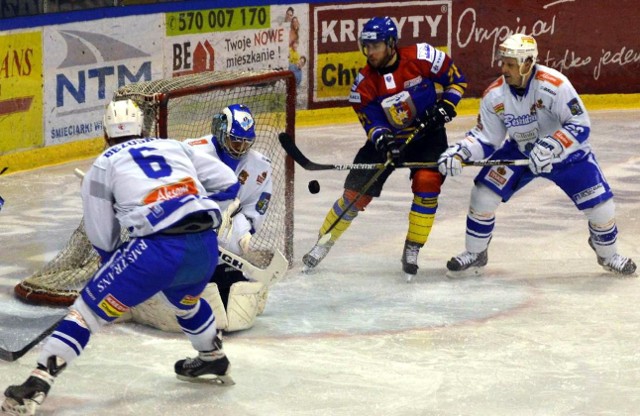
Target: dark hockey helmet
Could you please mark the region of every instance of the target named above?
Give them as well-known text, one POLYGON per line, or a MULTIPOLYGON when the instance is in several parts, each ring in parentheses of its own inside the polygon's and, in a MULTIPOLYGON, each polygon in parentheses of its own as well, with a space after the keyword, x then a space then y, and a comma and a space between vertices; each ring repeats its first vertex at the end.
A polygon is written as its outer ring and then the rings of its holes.
POLYGON ((387 16, 383 17, 374 17, 365 23, 359 37, 359 43, 361 51, 365 53, 366 44, 369 43, 385 42, 388 47, 393 48, 397 45, 398 35, 397 27, 390 17, 387 16))
POLYGON ((222 149, 233 158, 239 159, 249 151, 255 140, 255 122, 252 114, 249 108, 242 104, 234 104, 224 108, 220 113, 214 115, 212 122, 212 133, 216 138, 222 149))

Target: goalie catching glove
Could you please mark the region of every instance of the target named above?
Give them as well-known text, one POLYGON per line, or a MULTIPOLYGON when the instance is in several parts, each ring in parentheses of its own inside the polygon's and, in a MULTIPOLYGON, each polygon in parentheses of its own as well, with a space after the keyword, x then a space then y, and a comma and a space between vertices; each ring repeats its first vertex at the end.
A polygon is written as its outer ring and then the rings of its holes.
POLYGON ((437 162, 439 172, 443 175, 455 176, 462 173, 463 163, 468 161, 471 156, 471 152, 468 148, 464 147, 458 143, 456 143, 445 150, 440 156, 437 162))
POLYGON ((390 157, 394 165, 399 165, 401 162, 401 149, 402 141, 396 140, 395 136, 388 130, 379 130, 372 135, 372 139, 374 143, 376 150, 386 158, 390 157))
POLYGON ((543 173, 550 173, 553 168, 553 160, 559 158, 563 151, 563 145, 554 138, 550 136, 545 136, 547 137, 537 139, 534 146, 529 155, 529 169, 536 175, 543 173))

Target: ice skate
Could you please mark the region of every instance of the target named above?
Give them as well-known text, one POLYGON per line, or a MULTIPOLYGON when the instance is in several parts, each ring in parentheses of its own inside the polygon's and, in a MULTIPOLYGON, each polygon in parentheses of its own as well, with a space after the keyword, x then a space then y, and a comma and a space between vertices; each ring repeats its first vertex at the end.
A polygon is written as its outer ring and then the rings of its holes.
POLYGON ((334 243, 331 241, 322 242, 323 238, 321 238, 308 253, 304 255, 302 259, 303 263, 303 273, 307 273, 314 269, 326 256, 330 250, 334 243))
POLYGON ((207 351, 200 351, 197 357, 176 361, 174 368, 178 379, 185 381, 201 383, 207 383, 223 385, 231 385, 236 384, 228 374, 230 370, 230 363, 223 350, 221 336, 219 332, 214 339, 213 350, 207 351))
MULTIPOLYGON (((604 270, 618 274, 627 276, 631 276, 635 274, 637 268, 635 262, 631 259, 627 257, 621 255, 617 253, 612 256, 608 258, 600 257, 596 252, 598 264, 602 266, 604 270)), ((591 248, 596 251, 593 243, 590 237, 588 241, 591 248)))
POLYGON ((466 251, 450 259, 447 263, 447 271, 446 276, 450 278, 460 278, 478 276, 482 274, 484 266, 488 263, 488 253, 486 248, 485 250, 479 253, 471 253, 466 251))
POLYGON ((17 385, 9 386, 5 391, 5 399, 1 407, 2 415, 20 416, 27 415, 35 415, 38 409, 44 401, 54 380, 54 376, 50 374, 44 369, 39 368, 34 370, 27 380, 21 385, 17 385))
POLYGON ((401 258, 403 272, 405 273, 406 282, 410 282, 417 273, 418 269, 417 261, 419 252, 422 247, 419 243, 405 241, 405 246, 404 244, 402 259, 401 258))

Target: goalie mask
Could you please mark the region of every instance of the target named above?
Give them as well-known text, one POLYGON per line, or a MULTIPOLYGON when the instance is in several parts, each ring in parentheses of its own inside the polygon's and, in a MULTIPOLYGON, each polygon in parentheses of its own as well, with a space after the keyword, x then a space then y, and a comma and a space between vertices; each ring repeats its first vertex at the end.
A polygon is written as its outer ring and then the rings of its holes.
POLYGON ((111 144, 119 142, 116 138, 141 137, 143 133, 143 125, 144 119, 142 111, 134 101, 127 99, 126 100, 112 101, 107 105, 103 120, 103 129, 109 143, 111 144))
POLYGON ((255 122, 250 110, 247 106, 240 104, 234 104, 225 108, 218 114, 213 117, 212 126, 212 133, 216 138, 222 149, 232 158, 239 159, 249 151, 255 140, 255 122))

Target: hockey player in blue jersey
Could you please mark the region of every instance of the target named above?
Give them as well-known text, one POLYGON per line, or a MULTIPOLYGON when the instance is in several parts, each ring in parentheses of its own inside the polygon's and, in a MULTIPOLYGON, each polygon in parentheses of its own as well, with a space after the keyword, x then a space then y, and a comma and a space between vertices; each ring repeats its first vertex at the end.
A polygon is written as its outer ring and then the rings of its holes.
MULTIPOLYGON (((444 125, 456 116, 455 108, 467 87, 465 77, 456 66, 450 56, 427 43, 398 47, 399 32, 395 24, 390 17, 374 17, 364 25, 359 39, 362 52, 367 56, 367 66, 361 70, 352 87, 349 99, 367 135, 365 143, 355 156, 354 163, 376 163, 385 162, 389 156, 397 163, 405 162, 434 162, 447 147, 447 137, 444 125), (401 155, 400 148, 421 122, 426 123, 428 127, 419 133, 401 155)), ((320 229, 318 242, 303 258, 305 270, 313 269, 322 261, 336 241, 349 226, 355 217, 376 197, 380 196, 382 188, 393 169, 387 169, 369 189, 358 199, 359 192, 376 171, 352 170, 346 177, 343 195, 337 200, 329 211, 320 229), (330 233, 330 239, 326 239, 327 230, 336 222, 330 233), (344 214, 345 209, 355 200, 354 204, 344 214)), ((427 241, 435 218, 443 176, 435 169, 412 169, 410 174, 412 197, 409 218, 409 225, 401 258, 402 269, 408 279, 417 274, 419 251, 427 241)))
POLYGON ((143 113, 132 100, 109 102, 104 117, 105 138, 109 146, 95 161, 83 180, 82 191, 84 217, 87 236, 102 258, 102 266, 86 285, 66 316, 45 341, 37 361, 37 367, 23 385, 10 386, 6 389, 1 411, 11 415, 33 415, 45 399, 55 378, 82 353, 92 334, 106 324, 112 322, 132 307, 159 293, 174 305, 180 326, 199 356, 177 361, 173 366, 178 378, 190 381, 211 377, 222 383, 233 383, 228 374, 229 362, 223 350, 221 335, 216 331, 215 318, 210 306, 200 295, 209 281, 218 261, 218 242, 214 229, 220 225, 222 216, 217 202, 236 198, 239 186, 235 173, 221 161, 178 141, 143 137, 143 113), (129 229, 131 239, 123 244, 120 240, 120 228, 129 229))
POLYGON ((469 132, 463 140, 448 148, 439 159, 440 173, 448 175, 461 174, 463 162, 485 159, 519 159, 525 157, 529 159, 529 166, 484 167, 475 178, 467 220, 465 251, 449 260, 447 266, 449 277, 461 277, 480 274, 488 260, 488 249, 495 223, 495 212, 501 202, 507 202, 514 194, 536 178, 542 177, 555 183, 587 217, 589 234, 588 243, 596 253, 597 261, 605 270, 622 275, 633 275, 637 269, 633 260, 618 253, 617 244, 617 231, 613 194, 589 145, 590 119, 582 101, 567 77, 554 69, 535 63, 538 53, 535 38, 521 34, 514 34, 506 39, 498 48, 502 75, 485 90, 481 102, 477 125, 469 132))

